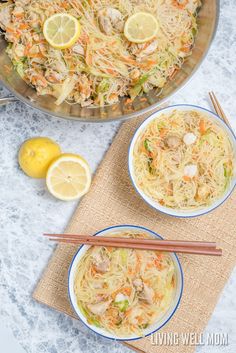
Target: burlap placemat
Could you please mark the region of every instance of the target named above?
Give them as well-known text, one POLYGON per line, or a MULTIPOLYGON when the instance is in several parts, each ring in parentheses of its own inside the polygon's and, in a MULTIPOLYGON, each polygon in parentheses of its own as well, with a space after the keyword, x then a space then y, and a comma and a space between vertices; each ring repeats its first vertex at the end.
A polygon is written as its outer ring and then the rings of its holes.
MULTIPOLYGON (((145 226, 161 234, 164 238, 217 241, 223 249, 223 258, 183 255, 179 256, 184 271, 184 290, 181 304, 174 316, 161 332, 174 332, 178 334, 193 332, 202 333, 213 311, 219 296, 235 264, 236 256, 236 193, 232 195, 223 206, 209 214, 199 218, 187 219, 178 219, 163 215, 152 209, 137 195, 132 186, 127 172, 127 153, 131 137, 143 118, 124 123, 96 173, 90 192, 84 197, 67 227, 66 232, 85 234, 92 234, 99 230, 112 225, 125 224, 132 224, 145 226)), ((76 317, 69 303, 67 292, 67 277, 69 265, 76 250, 74 246, 63 245, 58 246, 47 267, 33 295, 36 300, 71 316, 76 317)), ((132 341, 127 344, 132 348, 148 353, 189 353, 194 351, 194 346, 182 344, 171 346, 160 346, 154 345, 152 339, 148 337, 137 341, 132 341)))

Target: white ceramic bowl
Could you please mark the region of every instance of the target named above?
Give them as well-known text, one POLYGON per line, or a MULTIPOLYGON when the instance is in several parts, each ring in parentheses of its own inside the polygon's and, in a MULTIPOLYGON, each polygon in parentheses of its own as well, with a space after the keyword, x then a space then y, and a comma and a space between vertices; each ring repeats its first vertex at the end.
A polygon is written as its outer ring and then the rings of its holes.
POLYGON ((184 210, 174 209, 163 206, 145 194, 138 186, 135 181, 134 171, 133 166, 133 152, 136 141, 139 135, 144 131, 146 127, 152 120, 157 119, 164 113, 167 114, 174 110, 187 111, 194 110, 203 113, 207 114, 209 119, 221 126, 227 134, 231 142, 234 149, 234 162, 236 166, 236 138, 233 132, 226 124, 221 118, 214 113, 204 108, 198 106, 185 104, 178 104, 180 105, 175 105, 164 108, 154 113, 143 122, 136 131, 133 137, 129 148, 128 161, 128 167, 131 180, 138 194, 151 206, 155 209, 161 212, 172 216, 185 218, 192 217, 200 216, 206 214, 210 212, 219 206, 229 197, 233 190, 236 184, 236 168, 234 168, 234 175, 232 181, 230 185, 224 194, 210 206, 193 210, 184 210))
MULTIPOLYGON (((106 338, 117 340, 123 340, 127 341, 139 339, 143 337, 137 336, 132 336, 122 337, 116 336, 105 330, 101 328, 95 327, 94 325, 90 325, 78 306, 77 302, 77 298, 74 291, 74 284, 76 272, 78 264, 90 246, 84 245, 79 248, 73 259, 69 270, 68 279, 68 288, 69 296, 73 309, 84 324, 93 331, 106 338)), ((148 328, 144 330, 144 335, 147 336, 153 333, 158 330, 166 324, 171 318, 174 314, 180 302, 182 296, 183 286, 183 274, 181 266, 177 256, 175 253, 170 253, 175 266, 176 272, 176 291, 171 305, 167 312, 154 324, 148 328)), ((110 227, 102 230, 95 234, 95 236, 104 236, 112 233, 116 233, 122 231, 141 231, 147 233, 153 237, 157 237, 162 239, 161 236, 150 230, 146 228, 138 226, 130 225, 120 225, 118 226, 110 227)))

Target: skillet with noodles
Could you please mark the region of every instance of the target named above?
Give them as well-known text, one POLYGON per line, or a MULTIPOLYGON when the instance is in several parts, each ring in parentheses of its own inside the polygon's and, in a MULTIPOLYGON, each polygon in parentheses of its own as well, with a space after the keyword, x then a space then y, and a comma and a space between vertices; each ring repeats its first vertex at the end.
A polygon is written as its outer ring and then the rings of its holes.
POLYGON ((6 39, 9 43, 7 52, 20 76, 29 84, 36 88, 38 95, 44 95, 48 94, 54 96, 58 105, 65 101, 72 104, 77 102, 82 106, 101 106, 117 102, 119 97, 128 96, 133 100, 136 96, 155 88, 161 90, 167 80, 172 78, 181 67, 186 57, 190 56, 194 43, 194 39, 197 32, 197 10, 201 4, 200 0, 111 0, 107 1, 103 0, 16 0, 7 2, 0 6, 0 26, 4 31, 6 39), (70 48, 58 50, 49 45, 43 34, 44 21, 54 14, 67 13, 79 20, 81 27, 81 33, 77 42, 70 48), (134 13, 143 12, 151 14, 155 17, 158 23, 158 31, 153 39, 144 43, 130 42, 124 34, 124 24, 134 13))

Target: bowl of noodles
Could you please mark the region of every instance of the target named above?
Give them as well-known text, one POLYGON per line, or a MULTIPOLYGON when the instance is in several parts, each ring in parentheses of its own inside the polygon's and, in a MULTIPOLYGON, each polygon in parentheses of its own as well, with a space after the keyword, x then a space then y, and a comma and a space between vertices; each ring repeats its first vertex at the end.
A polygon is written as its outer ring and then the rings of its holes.
POLYGON ((150 111, 167 99, 186 83, 198 68, 207 53, 216 31, 219 13, 219 0, 152 0, 144 2, 137 0, 97 0, 92 2, 86 1, 82 4, 79 0, 68 1, 58 0, 13 0, 0 3, 0 82, 10 90, 17 99, 48 114, 59 117, 75 119, 80 121, 97 122, 131 118, 150 111), (63 14, 79 22, 80 33, 75 43, 69 47, 60 49, 53 47, 44 35, 44 26, 51 17, 63 14), (151 35, 141 40, 127 35, 126 30, 131 22, 135 23, 134 15, 141 20, 148 19, 142 28, 147 28, 151 21, 156 27, 151 35))
MULTIPOLYGON (((68 283, 69 297, 74 310, 85 325, 92 330, 106 338, 125 341, 138 339, 150 335, 165 325, 175 313, 181 299, 183 288, 183 275, 180 263, 175 253, 168 253, 162 252, 121 248, 112 248, 89 246, 84 245, 78 250, 73 259, 69 270, 68 283)), ((147 228, 131 225, 120 225, 107 228, 95 234, 95 236, 129 237, 136 238, 162 238, 157 234, 147 228)))
POLYGON ((203 215, 213 210, 224 202, 231 195, 236 183, 236 140, 233 132, 222 119, 209 110, 196 106, 182 104, 162 109, 146 119, 136 131, 130 144, 128 166, 131 180, 137 192, 150 206, 168 215, 179 217, 191 217, 203 215))

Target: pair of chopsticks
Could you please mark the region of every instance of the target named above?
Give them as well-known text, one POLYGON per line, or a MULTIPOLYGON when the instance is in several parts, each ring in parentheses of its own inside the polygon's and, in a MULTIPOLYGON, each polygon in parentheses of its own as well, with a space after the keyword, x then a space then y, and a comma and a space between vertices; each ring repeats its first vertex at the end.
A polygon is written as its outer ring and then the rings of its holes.
POLYGON ((82 244, 94 246, 100 246, 118 248, 124 248, 146 250, 152 250, 170 252, 174 252, 190 254, 222 256, 222 250, 216 248, 216 243, 214 242, 189 241, 175 240, 144 239, 142 238, 128 238, 97 236, 91 236, 72 234, 43 234, 51 240, 61 243, 73 244, 82 245, 82 244))
POLYGON ((215 93, 212 91, 208 93, 210 94, 209 95, 214 108, 217 115, 223 120, 224 120, 226 124, 230 127, 231 127, 231 126, 228 119, 227 118, 219 102, 216 97, 215 93))
MULTIPOLYGON (((143 239, 135 238, 101 237, 87 236, 83 235, 69 234, 43 234, 51 240, 61 243, 73 244, 82 245, 82 244, 96 246, 101 246, 119 248, 126 248, 148 250, 154 250, 161 251, 203 255, 222 256, 222 249, 217 249, 215 242, 186 241, 174 240, 143 239)), ((218 116, 222 118, 230 128, 230 124, 214 93, 215 92, 209 92, 209 95, 215 110, 218 116)))

